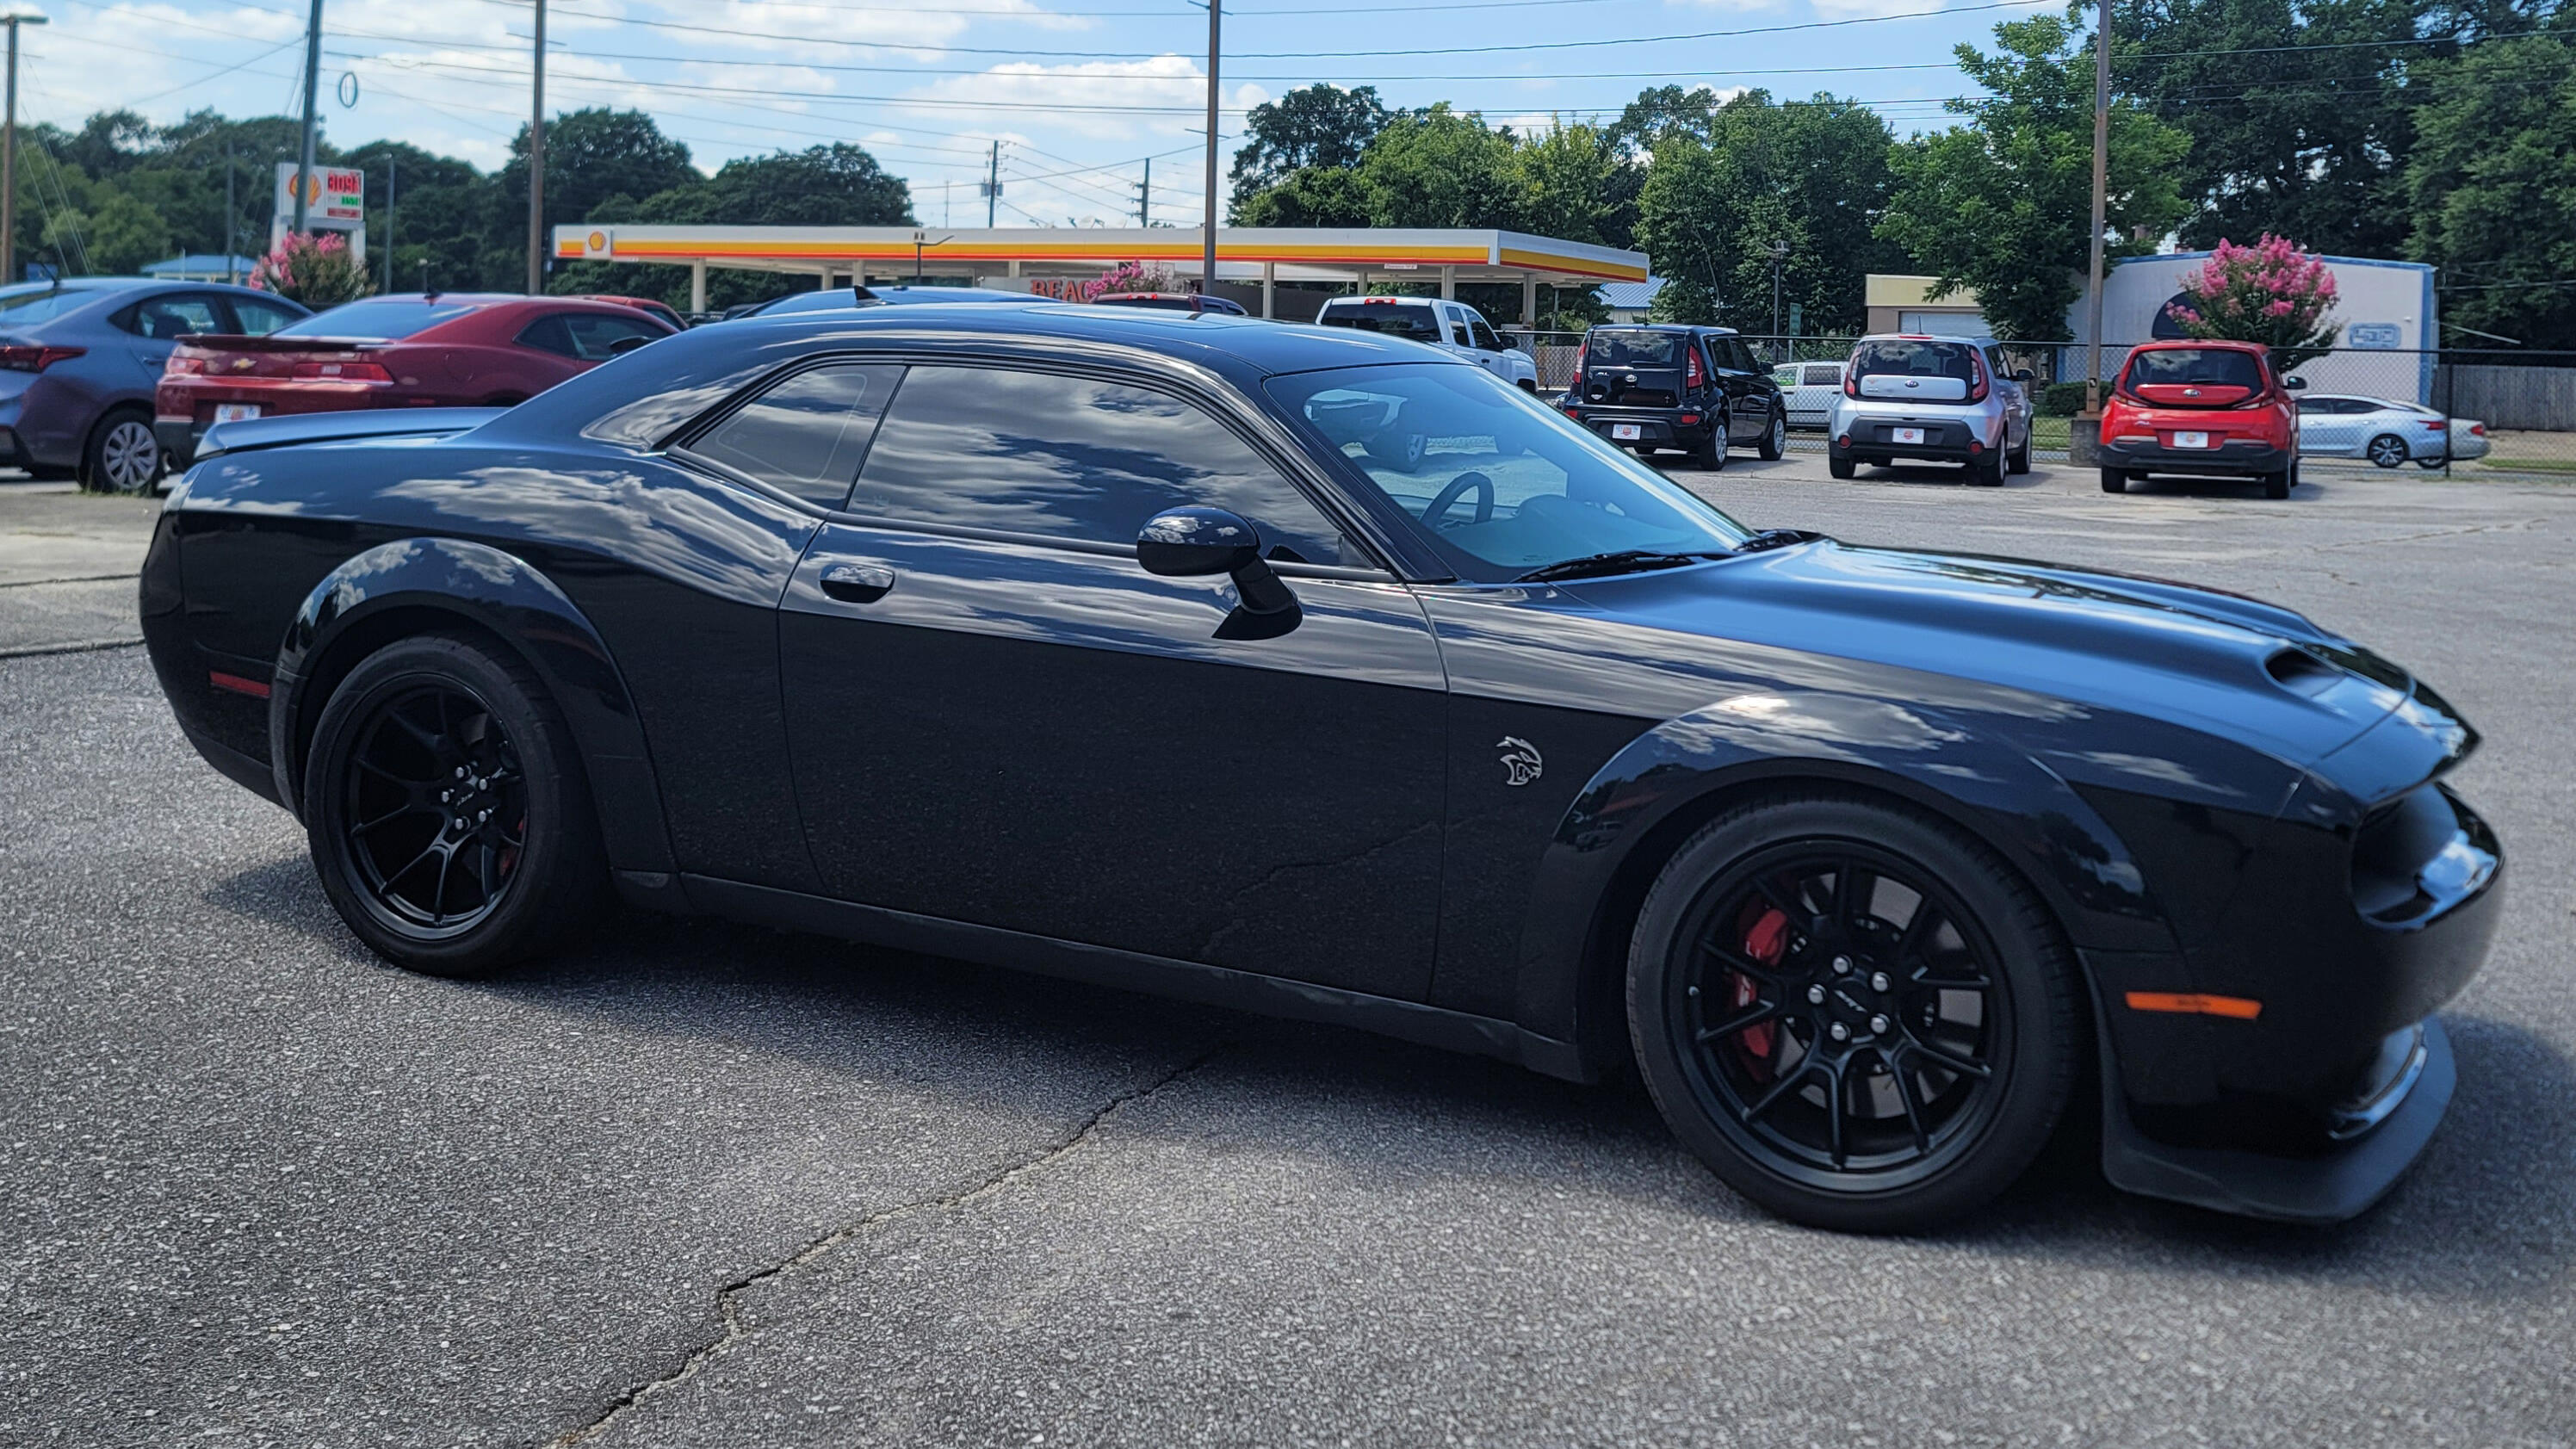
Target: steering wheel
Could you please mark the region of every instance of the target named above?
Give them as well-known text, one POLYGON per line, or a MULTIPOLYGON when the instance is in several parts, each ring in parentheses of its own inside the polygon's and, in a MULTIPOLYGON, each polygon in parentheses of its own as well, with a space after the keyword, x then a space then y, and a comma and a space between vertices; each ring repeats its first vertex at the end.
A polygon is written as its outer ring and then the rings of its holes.
POLYGON ((1422 515, 1424 526, 1432 528, 1442 528, 1441 520, 1450 508, 1470 489, 1476 490, 1478 497, 1472 523, 1483 523, 1491 520, 1495 499, 1495 490, 1491 479, 1481 472, 1472 470, 1458 475, 1435 496, 1422 515))

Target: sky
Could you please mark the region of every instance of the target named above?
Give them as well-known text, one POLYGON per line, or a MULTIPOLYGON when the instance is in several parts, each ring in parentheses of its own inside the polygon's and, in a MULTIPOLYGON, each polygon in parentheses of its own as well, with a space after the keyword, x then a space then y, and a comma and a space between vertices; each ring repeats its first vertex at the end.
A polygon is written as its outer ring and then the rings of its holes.
MULTIPOLYGON (((1193 225, 1202 209, 1207 10, 1177 0, 547 0, 549 112, 594 105, 644 109, 710 173, 728 159, 836 141, 860 142, 912 186, 917 216, 931 225, 981 225, 989 143, 1001 141, 999 225, 1133 225, 1149 157, 1154 221, 1193 225)), ((1349 0, 1248 0, 1223 14, 1221 167, 1230 165, 1247 109, 1305 83, 1372 84, 1390 106, 1444 101, 1515 127, 1605 118, 1647 86, 1764 87, 1785 98, 1828 92, 1873 103, 1901 134, 1944 124, 1939 101, 1970 88, 1950 59, 1955 43, 1985 41, 1998 20, 2045 12, 2063 0, 1435 0, 1410 5, 1349 0)), ((304 0, 0 0, 0 9, 48 15, 49 25, 22 31, 21 118, 73 126, 97 110, 125 107, 162 122, 208 106, 233 116, 299 112, 304 0)), ((340 147, 388 136, 494 168, 529 110, 531 0, 324 0, 323 132, 340 147)))

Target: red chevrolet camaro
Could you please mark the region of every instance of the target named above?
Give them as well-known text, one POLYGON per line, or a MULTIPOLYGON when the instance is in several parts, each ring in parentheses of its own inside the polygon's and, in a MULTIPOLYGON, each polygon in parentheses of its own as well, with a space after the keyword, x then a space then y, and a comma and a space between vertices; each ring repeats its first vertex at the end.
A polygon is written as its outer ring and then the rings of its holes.
POLYGON ((380 296, 346 304, 265 335, 190 335, 179 340, 155 392, 156 434, 175 468, 193 459, 197 440, 213 422, 261 416, 417 406, 511 406, 624 351, 673 333, 671 325, 632 306, 592 299, 434 293, 380 296))

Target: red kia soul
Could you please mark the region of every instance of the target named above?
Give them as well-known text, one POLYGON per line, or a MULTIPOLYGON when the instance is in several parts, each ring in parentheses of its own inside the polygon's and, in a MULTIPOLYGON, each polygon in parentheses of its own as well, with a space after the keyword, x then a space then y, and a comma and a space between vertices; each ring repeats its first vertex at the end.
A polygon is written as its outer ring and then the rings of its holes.
POLYGON ((2240 478, 2260 482, 2268 499, 2287 499, 2297 482, 2296 417, 2289 394, 2305 387, 2304 379, 2280 377, 2261 344, 2227 341, 2179 340, 2146 343, 2131 350, 2104 408, 2100 438, 2101 488, 2108 493, 2123 493, 2131 480, 2155 473, 2240 478))

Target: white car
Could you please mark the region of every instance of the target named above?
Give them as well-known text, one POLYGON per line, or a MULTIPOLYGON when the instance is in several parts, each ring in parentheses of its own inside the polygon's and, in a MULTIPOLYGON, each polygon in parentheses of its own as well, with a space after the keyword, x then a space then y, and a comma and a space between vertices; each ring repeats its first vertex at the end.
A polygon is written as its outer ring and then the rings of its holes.
POLYGON ((2486 428, 2482 421, 2447 418, 2435 409, 2415 404, 2359 396, 2308 393, 2298 398, 2298 452, 2304 457, 2362 457, 2383 468, 2397 468, 2411 459, 2426 469, 2441 468, 2447 439, 2449 457, 2455 460, 2481 458, 2490 450, 2486 428))
POLYGON ((1828 418, 1834 399, 1841 393, 1845 361, 1812 361, 1784 364, 1773 369, 1774 379, 1782 390, 1788 425, 1791 429, 1822 431, 1828 426, 1828 418))
POLYGON ((1534 393, 1539 385, 1536 364, 1529 354, 1503 342, 1479 311, 1456 301, 1394 296, 1337 297, 1327 301, 1315 319, 1319 325, 1350 328, 1406 338, 1438 348, 1475 363, 1507 381, 1534 393))

